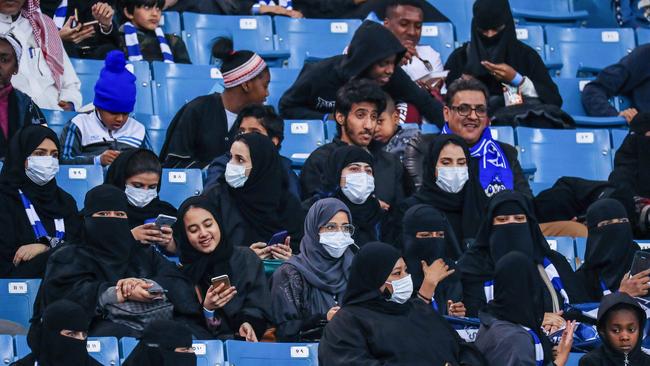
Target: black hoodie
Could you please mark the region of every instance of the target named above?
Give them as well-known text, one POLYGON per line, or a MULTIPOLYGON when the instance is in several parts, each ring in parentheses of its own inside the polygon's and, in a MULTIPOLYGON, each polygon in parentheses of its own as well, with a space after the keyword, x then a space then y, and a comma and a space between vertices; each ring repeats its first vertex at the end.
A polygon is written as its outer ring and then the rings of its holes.
POLYGON ((285 92, 280 101, 279 108, 283 117, 289 119, 322 119, 324 115, 333 112, 337 91, 348 81, 354 78, 363 77, 364 72, 375 63, 393 55, 397 55, 394 72, 388 83, 381 87, 397 101, 413 104, 424 118, 440 127, 443 125, 442 105, 414 83, 406 73, 399 67, 399 63, 405 52, 404 48, 396 37, 385 27, 372 21, 365 21, 354 34, 346 55, 334 56, 312 64, 305 64, 298 78, 291 88, 285 92))
POLYGON ((598 331, 603 342, 600 347, 590 352, 581 359, 579 365, 582 366, 605 366, 630 365, 639 366, 650 365, 650 356, 641 351, 642 335, 639 339, 631 352, 626 355, 615 349, 609 342, 605 335, 605 324, 613 308, 624 304, 634 308, 638 316, 640 324, 640 333, 642 334, 645 328, 646 318, 645 312, 638 302, 626 293, 618 292, 605 296, 601 301, 598 312, 598 331))

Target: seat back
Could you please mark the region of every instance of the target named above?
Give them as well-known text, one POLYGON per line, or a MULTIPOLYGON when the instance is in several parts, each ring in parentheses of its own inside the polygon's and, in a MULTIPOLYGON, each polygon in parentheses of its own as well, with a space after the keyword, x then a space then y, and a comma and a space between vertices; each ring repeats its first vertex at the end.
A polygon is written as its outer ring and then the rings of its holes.
POLYGON ((539 1, 517 0, 511 0, 510 3, 513 15, 518 22, 528 22, 550 24, 556 24, 577 25, 588 17, 589 13, 584 10, 575 10, 573 5, 573 0, 545 0, 539 1))
POLYGON ((460 43, 468 42, 471 37, 471 21, 473 17, 472 7, 473 7, 474 0, 457 0, 453 1, 445 0, 426 0, 430 3, 448 18, 455 25, 456 40, 460 43))
POLYGON ((85 196, 88 191, 96 186, 103 184, 104 179, 102 166, 98 165, 61 165, 59 171, 56 176, 56 180, 59 187, 71 195, 72 195, 76 202, 79 209, 83 208, 85 196))
POLYGON ((119 341, 121 362, 123 363, 126 358, 128 357, 138 344, 139 341, 135 338, 131 337, 122 337, 119 341))
POLYGON ((539 25, 516 25, 516 35, 518 40, 522 42, 535 49, 542 58, 545 59, 545 50, 544 29, 539 25))
POLYGON ((41 109, 42 112, 47 121, 48 127, 57 126, 63 126, 79 113, 72 111, 65 111, 53 110, 41 109))
POLYGON ((318 343, 254 343, 229 340, 225 342, 226 357, 230 365, 245 366, 250 366, 263 364, 265 366, 315 366, 318 364, 318 343))
POLYGON ((26 335, 16 335, 15 337, 14 335, 15 347, 15 355, 16 359, 20 359, 28 355, 31 351, 29 345, 28 346, 26 335))
POLYGON ((281 147, 280 154, 290 158, 295 165, 301 166, 313 151, 320 146, 325 143, 325 132, 323 122, 319 120, 285 120, 284 140, 281 147))
POLYGON ((171 121, 171 117, 164 118, 158 115, 154 115, 142 113, 135 113, 130 116, 144 125, 146 130, 155 129, 167 129, 171 121))
POLYGON ((161 200, 166 201, 178 208, 184 200, 192 196, 199 195, 203 192, 203 187, 202 172, 198 169, 163 169, 163 173, 161 179, 161 187, 159 195, 161 200))
POLYGON ((420 41, 420 45, 429 45, 440 54, 443 64, 445 63, 451 53, 455 48, 455 40, 453 24, 451 23, 442 22, 440 23, 424 23, 422 26, 422 31, 420 41))
POLYGON ((628 134, 629 131, 625 129, 613 129, 609 132, 611 132, 612 144, 612 155, 615 156, 616 152, 621 145, 628 134))
POLYGON ((551 248, 556 251, 563 255, 574 270, 576 269, 576 262, 575 260, 576 256, 574 244, 574 239, 570 237, 546 237, 546 240, 551 248))
POLYGON ((147 129, 147 135, 153 150, 157 155, 159 155, 164 144, 166 136, 167 130, 165 129, 147 129))
MULTIPOLYGON (((223 342, 219 340, 193 340, 192 347, 197 357, 197 366, 218 366, 225 365, 223 342)), ((238 365, 236 364, 230 363, 230 365, 238 365)))
POLYGON ((269 85, 269 96, 267 97, 266 104, 274 107, 277 112, 279 101, 283 94, 291 87, 298 76, 300 69, 288 68, 269 68, 271 76, 271 81, 269 85))
POLYGON ((502 142, 515 146, 515 140, 514 129, 509 126, 491 126, 490 131, 493 139, 502 142))
POLYGON ((177 12, 171 11, 167 11, 162 13, 162 18, 161 16, 160 24, 165 34, 172 34, 180 37, 182 29, 181 24, 180 14, 177 12))
POLYGON ((3 365, 7 365, 11 364, 14 360, 14 356, 13 339, 11 335, 0 335, 0 361, 3 365))
POLYGON ((87 341, 87 350, 89 355, 101 363, 106 366, 119 366, 120 362, 118 342, 117 338, 113 337, 89 337, 87 341))
POLYGON ((639 27, 636 31, 637 35, 638 45, 641 45, 645 44, 650 43, 650 29, 646 28, 639 27))
POLYGON ((592 79, 588 78, 561 77, 553 79, 557 86, 562 97, 563 101, 562 109, 572 115, 586 116, 586 113, 582 104, 581 95, 584 88, 592 79))
POLYGON ((28 329, 30 325, 29 321, 32 317, 33 307, 41 281, 40 279, 0 279, 0 313, 0 319, 8 320, 19 324, 28 329))

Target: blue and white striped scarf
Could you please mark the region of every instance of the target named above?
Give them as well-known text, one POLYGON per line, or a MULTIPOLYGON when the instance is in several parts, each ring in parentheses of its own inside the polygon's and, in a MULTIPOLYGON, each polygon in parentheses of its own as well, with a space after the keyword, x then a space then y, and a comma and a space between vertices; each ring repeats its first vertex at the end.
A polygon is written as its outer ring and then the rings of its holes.
POLYGON ((293 10, 292 4, 292 0, 278 0, 277 2, 274 0, 259 0, 257 5, 274 6, 280 6, 285 8, 289 10, 293 10))
POLYGON ((64 219, 54 219, 56 233, 54 238, 50 237, 35 210, 34 206, 21 190, 18 190, 19 194, 27 216, 33 229, 36 240, 43 238, 47 238, 52 248, 56 247, 63 239, 65 235, 65 228, 64 219))
POLYGON ((533 339, 534 344, 535 348, 535 354, 536 366, 543 366, 544 362, 544 350, 542 346, 541 341, 539 337, 536 332, 535 332, 529 328, 524 326, 522 326, 531 336, 533 339))
POLYGON ((53 20, 57 28, 59 29, 63 28, 66 19, 68 3, 68 0, 62 0, 58 7, 56 9, 53 16, 53 20))
MULTIPOLYGON (((126 22, 123 27, 125 37, 125 41, 128 53, 128 60, 132 62, 137 61, 142 61, 143 57, 140 48, 139 41, 137 35, 137 30, 131 22, 126 22)), ((174 60, 172 52, 168 44, 163 31, 161 27, 156 27, 155 33, 159 42, 161 52, 165 63, 174 63, 174 60)))

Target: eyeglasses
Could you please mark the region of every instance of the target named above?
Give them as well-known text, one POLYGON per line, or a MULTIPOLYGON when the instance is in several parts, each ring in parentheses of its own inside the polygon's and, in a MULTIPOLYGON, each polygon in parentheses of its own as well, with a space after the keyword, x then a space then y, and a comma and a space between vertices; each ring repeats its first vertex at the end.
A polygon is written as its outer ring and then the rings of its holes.
POLYGON ((487 107, 484 105, 478 105, 474 106, 467 104, 461 104, 458 106, 451 106, 450 109, 454 111, 464 118, 470 116, 471 112, 474 111, 478 117, 483 117, 487 116, 487 107))
POLYGON ((355 227, 351 224, 345 224, 339 225, 335 223, 329 223, 320 228, 325 232, 340 232, 347 233, 351 235, 353 235, 355 230, 355 227))

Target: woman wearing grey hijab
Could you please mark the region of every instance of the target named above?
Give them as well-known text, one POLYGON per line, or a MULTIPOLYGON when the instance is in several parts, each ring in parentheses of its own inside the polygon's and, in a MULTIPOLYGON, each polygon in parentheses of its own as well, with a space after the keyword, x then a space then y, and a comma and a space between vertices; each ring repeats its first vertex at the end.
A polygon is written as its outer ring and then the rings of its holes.
POLYGON ((271 292, 274 319, 277 326, 276 335, 279 341, 314 341, 320 338, 324 325, 332 319, 339 307, 339 302, 346 288, 353 253, 348 247, 355 244, 352 238, 354 227, 351 223, 352 218, 349 210, 343 202, 334 198, 328 198, 317 201, 310 209, 304 222, 304 236, 300 244, 300 253, 278 268, 273 275, 271 292))

